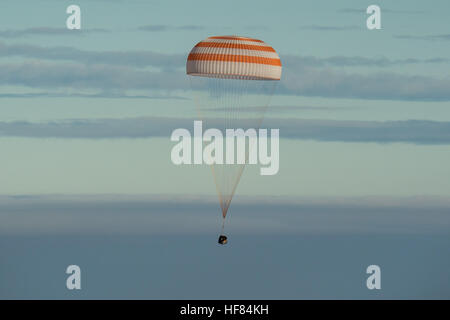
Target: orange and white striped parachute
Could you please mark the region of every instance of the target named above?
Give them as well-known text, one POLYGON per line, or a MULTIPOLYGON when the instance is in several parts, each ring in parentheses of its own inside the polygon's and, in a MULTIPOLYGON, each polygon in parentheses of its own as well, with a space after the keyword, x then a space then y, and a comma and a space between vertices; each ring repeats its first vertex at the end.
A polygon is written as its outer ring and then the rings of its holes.
POLYGON ((212 36, 198 43, 191 51, 188 57, 186 67, 188 75, 209 77, 232 78, 254 80, 280 80, 282 68, 280 58, 273 48, 260 40, 250 38, 234 36, 212 36))
MULTIPOLYGON (((203 122, 203 130, 210 128, 220 129, 224 135, 226 129, 236 129, 241 128, 245 130, 251 128, 258 129, 261 124, 265 112, 282 72, 281 60, 273 48, 260 40, 237 36, 212 36, 198 43, 191 51, 187 58, 186 69, 194 93, 198 114, 203 122)), ((212 169, 221 208, 224 223, 229 207, 244 168, 245 164, 212 164, 212 169)), ((227 157, 225 148, 222 156, 227 157)))

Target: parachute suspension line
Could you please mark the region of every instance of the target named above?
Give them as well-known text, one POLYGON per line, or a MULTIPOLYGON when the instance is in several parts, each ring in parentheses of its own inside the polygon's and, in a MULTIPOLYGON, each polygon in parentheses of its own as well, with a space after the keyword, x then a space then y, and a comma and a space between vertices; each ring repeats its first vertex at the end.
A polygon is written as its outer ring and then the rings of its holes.
POLYGON ((199 117, 203 122, 204 130, 215 128, 221 130, 226 142, 222 141, 222 152, 223 162, 210 164, 222 211, 222 222, 221 235, 218 240, 220 244, 226 244, 226 236, 223 235, 226 216, 240 179, 251 155, 258 157, 259 149, 253 150, 253 144, 258 143, 257 139, 245 138, 237 141, 233 138, 233 158, 230 164, 226 161, 232 154, 227 154, 226 129, 241 129, 245 132, 249 129, 256 130, 257 136, 262 123, 271 95, 275 89, 274 84, 280 80, 282 68, 280 58, 274 49, 260 40, 236 36, 213 36, 200 42, 190 51, 186 64, 186 73, 199 80, 197 84, 204 84, 198 88, 195 81, 191 82, 195 91, 200 98, 196 101, 199 117), (252 51, 245 55, 241 52, 249 47, 242 41, 252 42, 252 51), (237 151, 241 145, 245 148, 244 154, 238 155, 237 151), (243 163, 238 161, 245 157, 243 163), (269 55, 271 59, 266 59, 269 55))
MULTIPOLYGON (((246 138, 245 147, 245 163, 241 164, 236 163, 232 164, 226 164, 227 153, 226 148, 226 129, 241 129, 245 130, 253 128, 257 131, 261 126, 271 95, 275 88, 277 81, 273 81, 238 79, 229 79, 221 77, 202 77, 190 76, 191 84, 198 95, 196 97, 197 115, 203 122, 204 131, 211 128, 217 128, 222 131, 224 137, 223 164, 211 164, 211 168, 219 200, 223 218, 226 216, 233 197, 236 191, 239 181, 248 162, 250 149, 254 147, 246 138), (202 89, 197 85, 201 85, 202 89)), ((235 140, 234 147, 234 160, 237 161, 237 145, 235 140)), ((208 143, 202 142, 205 146, 208 143)))
MULTIPOLYGON (((210 90, 207 108, 211 110, 209 120, 219 120, 219 126, 226 139, 226 129, 234 129, 241 128, 245 130, 251 128, 259 129, 263 120, 271 94, 275 88, 273 81, 259 81, 259 85, 255 87, 256 82, 241 79, 207 78, 210 90), (249 94, 259 97, 255 105, 249 104, 248 97, 249 94), (259 89, 263 86, 263 90, 259 89), (272 89, 267 91, 267 88, 272 89)), ((211 166, 212 171, 216 185, 223 216, 226 216, 229 207, 239 181, 245 168, 245 164, 240 164, 232 165, 226 163, 226 146, 224 143, 224 165, 216 164, 211 166)), ((249 149, 254 146, 246 143, 245 160, 248 161, 249 149)), ((205 126, 209 128, 215 122, 209 123, 208 120, 205 126)))
POLYGON ((220 235, 223 235, 224 233, 225 219, 225 217, 223 217, 221 230, 220 235))
MULTIPOLYGON (((247 86, 249 82, 241 79, 222 79, 221 83, 223 83, 225 87, 223 91, 227 93, 225 96, 226 100, 225 104, 222 105, 226 110, 226 115, 223 121, 224 125, 223 128, 225 134, 227 129, 235 129, 240 126, 238 124, 240 113, 240 108, 242 99, 245 93, 247 93, 247 86)), ((230 204, 243 171, 245 164, 234 166, 226 164, 222 167, 222 178, 224 181, 224 188, 226 191, 226 196, 224 206, 223 214, 225 218, 230 205, 230 204)))

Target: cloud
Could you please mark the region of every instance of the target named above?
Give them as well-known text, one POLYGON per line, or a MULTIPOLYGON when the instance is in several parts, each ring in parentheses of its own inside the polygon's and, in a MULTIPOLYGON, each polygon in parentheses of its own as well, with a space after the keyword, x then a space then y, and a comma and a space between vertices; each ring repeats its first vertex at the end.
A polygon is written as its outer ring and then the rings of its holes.
POLYGON ((0 65, 0 85, 12 85, 25 86, 35 88, 41 88, 54 89, 61 88, 84 89, 94 89, 107 90, 116 89, 125 90, 129 89, 154 90, 163 90, 184 89, 188 88, 187 80, 185 74, 181 72, 153 72, 120 66, 102 65, 89 65, 68 63, 64 64, 57 64, 32 62, 34 63, 16 64, 6 64, 0 65))
MULTIPOLYGON (((278 86, 277 94, 339 98, 380 99, 415 101, 450 101, 450 77, 444 78, 396 74, 392 73, 360 74, 323 68, 304 67, 300 65, 291 67, 286 63, 283 75, 283 79, 278 86)), ((189 89, 188 80, 183 70, 163 71, 150 71, 122 66, 95 64, 90 65, 71 63, 60 64, 31 62, 22 64, 0 64, 0 85, 19 86, 52 90, 64 88, 98 90, 160 90, 169 91, 189 89)))
POLYGON ((245 27, 247 30, 258 31, 266 31, 270 30, 269 26, 265 25, 249 25, 245 27))
MULTIPOLYGON (((34 59, 40 59, 56 61, 72 61, 80 63, 95 64, 108 64, 141 67, 151 66, 165 69, 184 68, 187 54, 166 54, 149 51, 96 51, 82 50, 71 47, 46 47, 33 45, 19 44, 6 44, 0 42, 0 57, 10 57, 17 56, 34 59)), ((390 59, 386 57, 334 56, 321 58, 312 56, 282 55, 283 63, 290 68, 307 67, 305 66, 318 67, 332 66, 347 67, 359 66, 370 67, 386 67, 400 65, 438 63, 446 63, 450 62, 450 58, 444 57, 440 57, 425 59, 410 58, 398 59, 390 59)))
POLYGON ((443 122, 420 120, 392 121, 339 121, 333 120, 271 119, 265 125, 271 128, 280 128, 280 136, 286 138, 302 139, 318 141, 353 142, 392 143, 400 142, 401 143, 424 144, 450 144, 450 122, 443 122))
POLYGON ((450 41, 450 34, 439 34, 435 35, 395 35, 394 37, 398 39, 404 39, 419 40, 436 41, 440 41, 444 40, 446 41, 450 41))
MULTIPOLYGON (((245 113, 265 112, 272 113, 277 114, 275 113, 298 111, 323 111, 327 112, 330 111, 343 110, 354 109, 358 107, 353 107, 321 106, 297 106, 291 105, 293 106, 283 105, 272 105, 268 108, 263 106, 255 107, 240 107, 239 110, 240 112, 245 113)), ((202 111, 217 112, 217 113, 227 111, 227 108, 219 108, 217 107, 212 110, 207 108, 201 108, 202 111)))
POLYGON ((69 30, 64 27, 59 28, 49 27, 33 27, 35 28, 18 29, 14 29, 0 30, 0 37, 5 38, 13 38, 29 36, 34 35, 45 35, 43 36, 60 35, 68 36, 77 35, 84 35, 92 33, 104 33, 109 32, 109 30, 100 28, 73 30, 69 30))
POLYGON ((450 58, 444 57, 440 57, 424 59, 411 58, 397 59, 390 59, 383 56, 373 57, 351 56, 339 56, 323 57, 307 56, 283 55, 282 58, 284 64, 290 68, 315 67, 326 67, 330 66, 343 67, 375 67, 382 68, 396 66, 415 64, 433 64, 448 63, 450 62, 450 58))
MULTIPOLYGON (((0 234, 96 234, 186 234, 215 233, 220 222, 219 214, 211 216, 211 212, 219 212, 216 198, 199 196, 190 198, 173 195, 152 196, 102 195, 79 196, 60 195, 56 196, 43 195, 39 196, 13 198, 6 196, 0 197, 0 234)), ((396 199, 395 205, 386 204, 381 200, 367 203, 363 201, 351 199, 345 201, 329 198, 317 200, 303 199, 296 201, 272 198, 268 200, 261 197, 246 198, 242 195, 234 200, 234 215, 227 225, 236 234, 349 234, 447 234, 450 226, 449 203, 444 199, 438 206, 434 202, 434 198, 417 200, 405 198, 396 199)))
MULTIPOLYGON (((425 11, 419 10, 403 10, 387 9, 381 6, 381 12, 384 13, 406 14, 421 14, 425 13, 425 11)), ((365 8, 345 8, 338 10, 338 12, 345 13, 353 13, 362 14, 360 13, 366 14, 367 7, 363 7, 365 8)))
POLYGON ((115 65, 141 67, 152 66, 160 68, 172 69, 175 67, 180 67, 185 65, 186 54, 163 54, 150 51, 96 51, 82 50, 71 47, 45 47, 33 45, 22 45, 18 44, 8 45, 0 42, 0 57, 20 56, 25 58, 40 59, 55 61, 71 61, 88 64, 110 64, 115 65))
MULTIPOLYGON (((264 128, 280 128, 280 138, 322 141, 376 143, 403 143, 436 145, 445 144, 450 144, 450 122, 427 121, 423 120, 391 121, 349 121, 269 118, 265 120, 262 126, 264 128)), ((73 119, 44 122, 30 122, 26 121, 0 122, 0 137, 56 138, 67 139, 106 139, 131 138, 169 137, 175 128, 192 128, 194 118, 141 117, 139 118, 107 119, 73 119)), ((222 122, 218 119, 209 119, 210 126, 220 128, 222 122)), ((247 128, 250 124, 244 120, 235 122, 235 127, 247 128)))
POLYGON ((56 92, 58 93, 41 92, 43 93, 0 93, 0 98, 52 98, 56 97, 61 98, 97 98, 120 99, 163 99, 188 100, 188 98, 180 96, 169 94, 164 95, 160 94, 146 95, 132 95, 123 93, 111 92, 101 92, 94 94, 72 93, 56 92))
POLYGON ((144 31, 158 32, 159 31, 167 31, 169 28, 169 26, 163 25, 146 25, 148 26, 144 26, 138 27, 139 30, 144 31))
POLYGON ((314 25, 307 25, 299 27, 301 30, 305 30, 324 31, 347 31, 349 30, 362 29, 358 26, 351 25, 347 26, 332 26, 314 25))
POLYGON ((138 30, 143 31, 155 32, 172 31, 182 30, 187 31, 193 31, 202 30, 206 28, 204 26, 194 25, 175 26, 163 25, 144 25, 146 26, 142 26, 138 27, 138 30))
MULTIPOLYGON (((77 62, 90 63, 105 63, 140 66, 163 66, 165 67, 169 65, 184 66, 186 57, 186 54, 163 54, 150 51, 95 51, 81 50, 70 47, 44 47, 32 45, 9 45, 0 43, 0 56, 18 56, 54 60, 72 60, 77 62)), ((450 62, 450 58, 444 58, 440 57, 428 59, 419 59, 409 58, 392 60, 385 57, 375 57, 375 58, 356 56, 336 56, 321 58, 310 56, 283 55, 283 61, 289 61, 290 65, 299 64, 310 66, 323 66, 327 65, 344 66, 371 66, 384 67, 401 64, 438 63, 450 62)))
MULTIPOLYGON (((163 90, 167 91, 188 89, 185 67, 186 54, 164 54, 147 51, 125 52, 106 51, 102 52, 87 51, 66 47, 48 48, 30 45, 7 45, 0 43, 0 57, 20 56, 40 60, 23 63, 5 63, 0 65, 0 85, 53 89, 62 88, 79 89, 86 88, 98 90, 163 90), (152 71, 143 67, 153 67, 152 71), (71 63, 58 63, 71 60, 71 63)), ((370 58, 337 56, 325 58, 305 56, 282 55, 283 67, 283 76, 277 91, 278 94, 338 98, 379 99, 415 101, 450 101, 450 77, 438 77, 382 72, 353 73, 348 70, 334 69, 329 67, 351 67, 355 66, 376 67, 425 63, 448 63, 450 58, 416 59, 390 59, 383 57, 370 58)))
POLYGON ((366 74, 353 73, 343 70, 336 70, 329 68, 319 68, 304 66, 300 64, 290 67, 289 62, 286 62, 283 72, 283 79, 278 86, 277 93, 280 94, 337 98, 379 99, 413 101, 450 101, 450 77, 434 77, 418 75, 406 75, 390 72, 364 73, 366 74))
POLYGON ((73 138, 82 139, 143 138, 165 136, 170 136, 172 129, 185 125, 190 122, 188 121, 176 118, 128 118, 124 119, 97 119, 93 120, 87 119, 76 119, 61 121, 55 121, 36 123, 26 121, 0 122, 0 136, 30 137, 35 138, 73 138))

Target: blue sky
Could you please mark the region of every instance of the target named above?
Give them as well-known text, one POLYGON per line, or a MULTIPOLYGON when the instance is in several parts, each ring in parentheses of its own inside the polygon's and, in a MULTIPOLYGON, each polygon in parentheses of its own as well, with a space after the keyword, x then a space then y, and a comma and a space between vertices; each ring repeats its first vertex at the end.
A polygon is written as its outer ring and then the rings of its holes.
MULTIPOLYGON (((68 1, 46 0, 37 1, 3 0, 0 13, 0 143, 2 150, 0 173, 0 234, 10 236, 60 234, 62 229, 71 234, 104 234, 102 215, 92 218, 96 207, 120 197, 123 211, 112 213, 109 234, 119 233, 124 221, 128 221, 126 236, 153 234, 158 230, 166 233, 209 234, 219 224, 219 209, 209 205, 189 210, 192 221, 205 221, 191 225, 163 205, 173 201, 181 208, 201 198, 213 205, 216 193, 209 167, 174 166, 170 160, 170 131, 179 127, 191 128, 196 112, 184 69, 186 56, 195 44, 208 36, 234 34, 262 39, 276 49, 283 63, 283 74, 262 126, 280 128, 280 172, 274 176, 260 176, 258 167, 247 166, 231 208, 230 229, 237 233, 311 235, 337 233, 348 236, 365 234, 424 235, 449 235, 450 151, 450 31, 448 21, 449 1, 376 1, 382 12, 382 30, 367 31, 365 10, 373 1, 256 1, 198 1, 90 0, 68 1), (65 30, 66 7, 74 2, 81 7, 82 31, 65 30), (142 213, 133 213, 134 219, 127 220, 126 204, 132 203, 142 198, 143 211, 157 212, 141 221, 142 213), (257 207, 262 199, 272 199, 270 211, 257 207), (282 221, 271 217, 276 208, 285 213, 282 221), (351 213, 332 209, 336 203, 342 203, 351 213), (70 216, 60 216, 49 208, 68 210, 70 216), (260 209, 266 217, 260 221, 252 211, 260 209), (158 209, 172 212, 159 217, 158 209), (358 204, 370 202, 370 210, 358 204), (296 227, 288 227, 292 218, 296 227), (321 212, 316 217, 309 212, 321 212)), ((442 290, 448 296, 449 284, 442 290)), ((112 209, 105 204, 104 213, 112 209)))
MULTIPOLYGON (((65 30, 65 8, 72 2, 45 0, 37 2, 5 1, 1 15, 0 54, 2 73, 0 77, 1 121, 4 162, 2 194, 81 193, 186 193, 185 187, 171 182, 177 179, 195 179, 197 174, 208 173, 206 168, 176 168, 167 160, 171 145, 167 137, 174 125, 156 131, 152 117, 164 117, 177 124, 195 116, 195 110, 184 74, 184 62, 189 49, 200 40, 213 34, 239 34, 263 39, 278 51, 284 64, 283 77, 266 118, 266 125, 273 123, 281 127, 281 137, 292 138, 281 143, 281 170, 279 176, 266 178, 267 183, 252 174, 251 167, 245 175, 238 192, 251 195, 272 194, 274 182, 279 195, 379 195, 448 195, 450 170, 444 164, 448 158, 450 82, 448 72, 450 45, 445 15, 448 4, 444 1, 435 1, 432 7, 421 1, 378 2, 382 9, 382 30, 370 31, 365 28, 365 5, 359 1, 279 3, 260 1, 256 7, 250 3, 230 3, 212 15, 220 6, 213 1, 199 1, 195 8, 186 2, 114 1, 81 1, 82 17, 82 32, 65 30), (281 120, 287 118, 301 119, 303 124, 281 120), (137 136, 133 129, 137 123, 143 128, 137 136), (370 184, 357 183, 362 177, 372 180, 370 184), (317 187, 317 174, 322 181, 323 188, 317 187), (256 181, 246 185, 245 180, 256 181)), ((214 194, 210 179, 198 179, 190 192, 214 194)))

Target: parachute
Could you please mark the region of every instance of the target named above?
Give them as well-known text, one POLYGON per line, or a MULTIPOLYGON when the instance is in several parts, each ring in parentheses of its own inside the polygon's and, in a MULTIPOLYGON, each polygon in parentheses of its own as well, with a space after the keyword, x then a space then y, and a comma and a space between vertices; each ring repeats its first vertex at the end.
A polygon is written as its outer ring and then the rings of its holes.
MULTIPOLYGON (((198 116, 202 120, 204 130, 211 128, 219 129, 225 134, 226 129, 245 129, 253 128, 257 130, 260 126, 274 90, 281 77, 282 68, 280 58, 273 48, 260 40, 237 36, 212 36, 198 43, 191 51, 187 58, 186 69, 194 96, 198 116)), ((212 164, 211 167, 218 195, 223 218, 222 229, 222 235, 228 210, 245 166, 245 165, 246 164, 212 164)), ((248 159, 248 151, 252 146, 246 141, 246 159, 248 159)), ((226 156, 226 150, 224 150, 224 159, 226 156)))

